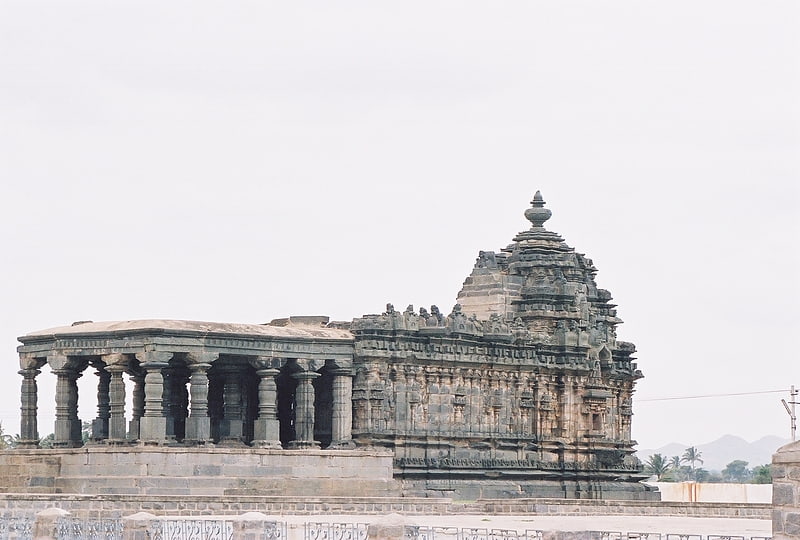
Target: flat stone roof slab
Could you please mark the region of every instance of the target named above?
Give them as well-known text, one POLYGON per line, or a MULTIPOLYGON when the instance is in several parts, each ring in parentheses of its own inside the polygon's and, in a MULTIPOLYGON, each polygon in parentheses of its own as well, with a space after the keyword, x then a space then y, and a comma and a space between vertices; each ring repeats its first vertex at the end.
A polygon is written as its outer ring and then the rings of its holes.
POLYGON ((315 339, 353 341, 353 335, 347 330, 306 325, 296 325, 276 326, 265 324, 226 323, 212 322, 160 319, 94 322, 88 321, 65 326, 35 331, 18 338, 23 343, 61 337, 142 333, 154 333, 231 336, 261 338, 265 337, 315 339))

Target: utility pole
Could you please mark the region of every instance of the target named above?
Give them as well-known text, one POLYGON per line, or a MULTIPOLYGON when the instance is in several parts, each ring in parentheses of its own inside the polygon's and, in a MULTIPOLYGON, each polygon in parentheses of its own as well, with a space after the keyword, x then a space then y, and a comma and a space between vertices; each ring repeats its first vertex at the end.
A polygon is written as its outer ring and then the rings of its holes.
POLYGON ((790 396, 790 400, 787 404, 787 400, 781 399, 781 401, 790 417, 791 421, 791 439, 794 443, 796 439, 796 419, 797 421, 796 413, 797 397, 799 392, 793 384, 789 389, 790 396))

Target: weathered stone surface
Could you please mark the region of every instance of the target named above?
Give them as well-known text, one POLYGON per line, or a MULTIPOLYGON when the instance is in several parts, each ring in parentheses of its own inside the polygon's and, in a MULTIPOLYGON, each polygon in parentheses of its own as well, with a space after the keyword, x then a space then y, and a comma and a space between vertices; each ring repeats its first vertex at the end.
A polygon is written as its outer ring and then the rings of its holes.
POLYGON ((797 540, 800 536, 800 499, 798 495, 800 491, 800 441, 781 447, 773 456, 772 464, 773 478, 773 537, 777 540, 797 540))
POLYGON ((337 458, 335 465, 302 452, 362 447, 391 449, 397 492, 466 498, 484 497, 651 498, 657 496, 636 481, 643 478, 631 441, 632 396, 635 381, 642 376, 634 360, 635 346, 617 339, 616 328, 620 322, 609 292, 597 287, 593 262, 543 226, 551 214, 538 191, 525 215, 532 225, 499 252, 482 250, 449 315, 434 307, 398 311, 389 303, 384 312, 341 323, 322 316, 281 318, 264 325, 165 320, 101 322, 85 321, 21 336, 20 358, 23 447, 34 447, 38 441, 36 377, 46 362, 56 376, 55 447, 66 449, 82 446, 77 379, 93 371, 97 378, 97 411, 91 443, 112 449, 108 454, 86 454, 95 470, 114 471, 108 475, 81 473, 82 464, 59 454, 60 473, 20 470, 17 479, 9 473, 5 486, 29 490, 112 490, 109 477, 117 477, 120 492, 206 493, 214 488, 188 479, 215 478, 222 493, 281 490, 283 474, 317 479, 294 490, 337 494, 348 489, 381 491, 392 466, 337 458), (295 449, 298 463, 288 454, 275 462, 230 462, 231 455, 201 450, 217 445, 252 453, 256 449, 295 449), (155 448, 191 447, 194 461, 188 464, 178 453, 146 463, 123 455, 136 445, 155 448), (132 396, 132 410, 126 415, 126 396, 132 396), (318 471, 345 482, 327 482, 318 471), (182 464, 183 476, 174 474, 175 465, 182 464), (157 479, 175 478, 169 486, 157 479))
POLYGON ((376 540, 404 540, 406 537, 406 529, 413 526, 412 522, 405 516, 393 513, 373 520, 369 523, 367 534, 368 538, 376 540))
POLYGON ((526 216, 534 226, 516 236, 513 243, 499 252, 482 251, 450 314, 445 317, 436 306, 416 312, 412 305, 400 313, 389 303, 384 313, 355 319, 350 327, 355 337, 353 400, 353 435, 358 444, 387 446, 394 450, 397 475, 405 480, 408 489, 468 498, 475 496, 557 496, 575 498, 654 497, 636 482, 642 477, 631 439, 632 398, 634 382, 642 376, 633 358, 634 345, 617 340, 616 327, 620 322, 609 292, 597 287, 592 261, 565 244, 561 237, 542 226, 550 214, 538 192, 526 216))
POLYGON ((286 450, 206 448, 182 448, 140 446, 127 449, 126 464, 117 463, 115 458, 118 453, 114 448, 92 447, 81 450, 27 450, 0 454, 0 492, 85 493, 211 495, 221 496, 225 494, 328 495, 348 496, 355 493, 374 496, 387 496, 400 492, 399 485, 392 479, 392 458, 390 452, 361 450, 339 451, 305 451, 301 453, 286 450), (27 463, 24 477, 12 468, 14 463, 42 455, 54 457, 49 462, 27 463))
POLYGON ((773 503, 777 506, 790 506, 796 504, 795 495, 795 487, 788 483, 777 483, 773 485, 773 503))

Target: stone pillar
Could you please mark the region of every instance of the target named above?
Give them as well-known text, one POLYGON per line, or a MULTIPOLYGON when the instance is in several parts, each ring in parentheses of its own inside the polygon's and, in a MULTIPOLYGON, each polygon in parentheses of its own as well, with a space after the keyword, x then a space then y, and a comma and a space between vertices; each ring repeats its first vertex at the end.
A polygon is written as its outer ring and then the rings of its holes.
POLYGON ((81 445, 80 428, 80 421, 77 422, 77 439, 75 435, 75 421, 77 417, 77 388, 76 381, 79 376, 68 357, 63 355, 48 356, 48 361, 53 372, 57 377, 55 392, 55 418, 54 439, 53 446, 58 447, 77 447, 81 445))
POLYGON ((103 360, 106 365, 106 371, 110 374, 109 388, 108 392, 110 413, 108 427, 108 442, 118 444, 126 440, 125 410, 126 392, 123 374, 127 366, 126 358, 121 354, 112 354, 104 357, 103 360))
POLYGON ((136 353, 136 355, 146 373, 144 380, 144 413, 140 420, 140 427, 139 440, 146 444, 163 444, 167 442, 166 421, 163 412, 163 396, 164 380, 161 372, 168 364, 168 360, 172 357, 172 353, 166 352, 153 352, 136 353))
POLYGON ((314 426, 315 410, 314 406, 315 394, 312 381, 321 375, 313 371, 300 371, 290 375, 297 380, 295 419, 296 439, 290 442, 289 447, 294 449, 313 448, 319 448, 320 443, 314 440, 314 426))
POLYGON ((18 441, 17 448, 37 448, 39 440, 37 415, 38 411, 38 391, 35 377, 42 372, 38 369, 44 364, 44 360, 20 357, 20 374, 23 378, 21 388, 21 409, 20 440, 18 441))
MULTIPOLYGON (((272 367, 260 367, 256 372, 259 377, 258 396, 259 401, 258 416, 255 421, 253 446, 264 448, 281 448, 280 435, 280 426, 277 411, 277 387, 276 378, 280 373, 279 369, 272 367)), ((262 366, 270 366, 269 362, 258 363, 262 366)))
MULTIPOLYGON (((280 538, 282 536, 282 524, 262 513, 256 512, 248 512, 231 518, 232 524, 232 531, 231 540, 260 540, 266 538, 280 538)), ((294 536, 289 533, 286 536, 291 539, 294 536)))
POLYGON ((70 437, 74 447, 79 447, 83 445, 82 436, 82 428, 81 421, 78 415, 79 391, 77 384, 77 379, 83 375, 76 371, 69 377, 68 396, 68 400, 70 427, 70 437))
POLYGON ((333 369, 333 384, 332 431, 332 440, 329 448, 350 448, 355 447, 352 438, 352 390, 353 384, 352 369, 348 367, 341 367, 333 369))
POLYGON ((189 412, 189 395, 187 390, 190 376, 190 371, 182 368, 174 371, 172 377, 170 409, 173 420, 174 437, 178 440, 185 440, 185 434, 186 422, 189 412))
POLYGON ((93 441, 101 441, 108 438, 109 428, 110 409, 109 400, 109 389, 111 374, 102 367, 99 367, 96 373, 98 377, 97 398, 97 416, 92 423, 92 433, 91 437, 93 441))
POLYGON ((240 376, 240 372, 237 366, 225 366, 220 372, 223 378, 223 418, 220 424, 220 443, 234 444, 238 444, 242 443, 243 430, 241 385, 240 376))
POLYGON ((395 513, 375 518, 368 524, 367 533, 367 537, 373 540, 402 540, 415 537, 413 531, 417 529, 407 517, 399 514, 395 513))
POLYGON ((152 514, 144 512, 139 512, 132 515, 122 517, 123 527, 122 540, 149 540, 155 536, 163 537, 164 535, 152 533, 162 533, 162 521, 152 514))
POLYGON ((128 427, 128 440, 138 440, 140 432, 140 420, 144 413, 144 376, 139 373, 131 373, 130 376, 133 383, 131 420, 128 427))
POLYGON ((191 372, 189 381, 190 387, 190 413, 186 423, 186 441, 195 444, 211 444, 211 420, 208 413, 208 389, 209 385, 207 373, 214 361, 218 358, 218 354, 210 353, 188 353, 187 358, 191 372))
POLYGON ((163 383, 161 405, 162 403, 162 413, 165 419, 165 437, 170 441, 174 441, 175 437, 173 407, 173 395, 172 391, 173 377, 173 370, 169 368, 163 368, 161 372, 163 383))
POLYGON ((78 400, 74 390, 79 374, 68 368, 52 369, 56 376, 56 422, 53 437, 53 446, 71 448, 81 446, 80 427, 80 422, 78 422, 78 436, 76 440, 74 427, 78 400))
POLYGON ((70 516, 70 512, 59 508, 51 507, 43 510, 35 514, 35 520, 33 526, 33 537, 37 540, 55 540, 59 538, 58 524, 58 520, 70 516))

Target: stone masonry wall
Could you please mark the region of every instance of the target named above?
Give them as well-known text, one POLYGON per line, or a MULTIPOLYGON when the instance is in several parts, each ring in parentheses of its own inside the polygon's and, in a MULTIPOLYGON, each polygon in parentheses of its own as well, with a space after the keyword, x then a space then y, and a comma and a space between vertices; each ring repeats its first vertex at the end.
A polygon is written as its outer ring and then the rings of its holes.
POLYGON ((392 455, 387 451, 347 450, 272 450, 241 447, 221 448, 128 447, 123 451, 118 447, 91 446, 79 449, 43 450, 16 450, 0 454, 0 493, 59 493, 180 496, 198 495, 217 496, 253 495, 322 496, 389 496, 399 493, 399 488, 392 476, 392 455))
POLYGON ((773 508, 772 512, 773 528, 773 539, 778 540, 793 540, 800 539, 800 441, 781 447, 773 456, 772 465, 773 487, 773 508))

